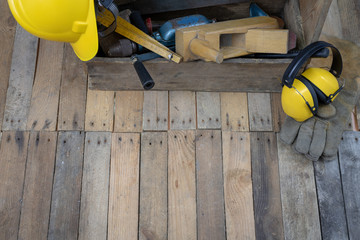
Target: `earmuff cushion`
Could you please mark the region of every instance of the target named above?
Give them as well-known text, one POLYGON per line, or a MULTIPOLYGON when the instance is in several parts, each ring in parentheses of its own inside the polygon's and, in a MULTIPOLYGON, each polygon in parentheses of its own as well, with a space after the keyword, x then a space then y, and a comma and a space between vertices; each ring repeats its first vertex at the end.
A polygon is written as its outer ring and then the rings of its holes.
POLYGON ((297 77, 307 88, 309 91, 313 99, 314 105, 314 109, 311 109, 311 107, 307 101, 306 103, 310 109, 311 112, 315 115, 317 112, 319 105, 318 98, 315 90, 312 85, 314 85, 311 82, 304 77, 300 75, 301 76, 297 77))
MULTIPOLYGON (((319 101, 325 104, 329 104, 331 102, 331 98, 330 98, 323 92, 314 84, 308 79, 305 76, 301 75, 300 78, 304 79, 310 84, 317 95, 319 101)), ((302 82, 304 82, 303 80, 302 82)))

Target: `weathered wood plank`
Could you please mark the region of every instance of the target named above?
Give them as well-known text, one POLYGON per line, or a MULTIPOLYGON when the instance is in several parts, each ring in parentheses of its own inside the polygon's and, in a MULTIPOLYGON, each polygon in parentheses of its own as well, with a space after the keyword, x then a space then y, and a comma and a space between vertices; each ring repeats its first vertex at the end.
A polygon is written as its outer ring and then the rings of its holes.
POLYGON ((278 137, 277 141, 279 162, 280 184, 282 204, 284 231, 285 239, 321 239, 320 221, 319 217, 314 175, 313 163, 307 159, 302 155, 294 153, 291 147, 282 143, 278 137))
POLYGON ((141 143, 140 192, 139 230, 139 240, 146 240, 148 239, 167 240, 167 212, 168 214, 167 205, 167 168, 168 164, 167 159, 168 154, 167 143, 167 132, 147 132, 141 134, 141 143))
POLYGON ((144 92, 143 115, 143 131, 164 131, 168 130, 168 107, 169 109, 168 100, 168 91, 146 91, 144 92))
POLYGON ((221 111, 222 131, 249 131, 248 108, 248 102, 247 93, 221 93, 221 111))
MULTIPOLYGON (((143 63, 154 79, 156 84, 153 90, 198 91, 243 91, 266 92, 281 92, 281 87, 279 82, 290 60, 239 59, 233 59, 225 61, 221 64, 200 61, 176 64, 159 59, 143 63)), ((89 75, 89 88, 96 90, 110 90, 114 91, 123 90, 143 90, 142 86, 139 81, 130 59, 115 59, 97 58, 87 63, 89 75)))
POLYGON ((7 90, 5 111, 2 129, 5 130, 25 130, 27 122, 30 104, 32 87, 34 78, 38 43, 38 38, 25 31, 20 25, 17 25, 12 56, 11 70, 9 78, 9 85, 7 90))
POLYGON ((340 174, 339 164, 338 160, 334 161, 322 161, 314 162, 317 192, 318 196, 318 201, 320 213, 321 226, 322 236, 323 239, 348 239, 347 221, 346 218, 345 209, 341 179, 340 174))
POLYGON ((185 91, 170 91, 169 96, 169 107, 170 125, 170 129, 176 130, 196 129, 196 119, 195 92, 185 91))
POLYGON ((193 240, 197 239, 196 193, 195 164, 195 133, 192 129, 185 131, 169 131, 168 136, 168 216, 168 239, 173 240, 182 239, 193 240))
POLYGON ((342 27, 341 23, 340 14, 338 6, 338 2, 337 0, 333 0, 329 8, 329 9, 322 31, 322 33, 327 34, 325 35, 335 36, 341 39, 343 38, 342 27))
POLYGON ((276 136, 274 133, 253 132, 251 135, 251 150, 252 172, 252 179, 254 187, 253 191, 256 239, 265 239, 269 238, 274 239, 284 239, 284 233, 282 217, 281 204, 280 188, 278 164, 276 136))
POLYGON ((284 121, 286 117, 286 115, 282 108, 281 99, 281 93, 271 93, 271 102, 272 112, 273 130, 275 132, 279 132, 284 121))
POLYGON ((360 45, 360 28, 359 30, 360 22, 360 5, 359 1, 355 0, 337 0, 340 16, 342 29, 342 33, 344 38, 357 44, 358 45, 360 45))
POLYGON ((85 118, 85 114, 87 82, 87 75, 84 63, 79 60, 73 51, 71 46, 69 44, 65 44, 64 56, 64 60, 62 72, 62 77, 60 97, 59 111, 58 122, 58 130, 70 131, 73 130, 84 130, 85 118))
POLYGON ((198 92, 196 93, 197 101, 197 120, 198 118, 197 125, 198 129, 220 129, 221 127, 220 94, 216 92, 198 92))
POLYGON ((18 239, 46 239, 47 237, 50 211, 52 186, 53 180, 56 150, 57 134, 56 132, 32 132, 30 135, 26 168, 21 215, 18 239))
POLYGON ((115 103, 115 115, 114 132, 141 132, 142 128, 143 116, 142 117, 143 109, 144 95, 143 91, 122 91, 116 92, 115 103))
POLYGON ((111 133, 107 132, 87 132, 85 138, 84 163, 82 181, 81 203, 79 229, 79 239, 89 240, 93 239, 95 240, 106 239, 107 233, 108 196, 110 162, 111 140, 111 133))
POLYGON ((64 43, 60 42, 49 41, 41 39, 39 42, 39 49, 34 85, 32 91, 31 104, 29 114, 27 121, 27 129, 38 131, 42 130, 51 131, 55 131, 57 124, 57 118, 59 99, 61 78, 61 74, 63 59, 64 43))
POLYGON ((52 199, 48 237, 50 239, 76 239, 78 235, 78 228, 80 208, 81 180, 82 176, 83 158, 84 136, 84 132, 60 132, 58 136, 57 147, 55 172, 52 195, 52 199))
POLYGON ((0 181, 1 185, 0 192, 0 239, 6 239, 8 240, 17 239, 20 217, 20 213, 23 191, 23 187, 25 171, 25 167, 27 154, 29 136, 29 132, 4 132, 0 152, 0 181))
POLYGON ((295 34, 296 36, 297 47, 303 48, 307 45, 305 40, 304 31, 302 24, 301 14, 300 13, 299 0, 289 0, 285 2, 284 9, 283 14, 284 12, 284 22, 286 23, 285 27, 295 34))
POLYGON ((139 173, 140 139, 140 134, 136 133, 117 133, 112 135, 111 164, 109 196, 109 209, 110 209, 108 217, 108 239, 121 239, 134 240, 138 238, 138 214, 139 192, 139 173))
POLYGON ((272 131, 273 129, 272 117, 271 106, 270 93, 248 93, 248 100, 249 108, 248 106, 249 115, 249 119, 250 131, 272 131))
POLYGON ((251 164, 250 141, 250 133, 232 132, 226 132, 228 131, 222 133, 223 151, 223 162, 224 184, 225 210, 226 218, 227 240, 244 239, 255 239, 255 227, 253 205, 253 191, 251 177, 251 164))
POLYGON ((349 239, 357 239, 360 234, 360 194, 359 196, 360 189, 360 185, 358 184, 360 180, 360 174, 359 176, 360 168, 360 132, 352 132, 344 132, 342 141, 339 148, 339 157, 344 198, 349 235, 349 239))
POLYGON ((226 239, 225 232, 224 196, 224 185, 222 160, 221 137, 221 131, 217 130, 198 130, 196 133, 196 153, 197 203, 197 229, 198 239, 218 239, 216 240, 226 239))
POLYGON ((85 131, 108 131, 113 132, 113 121, 114 115, 113 117, 114 105, 114 91, 100 91, 88 90, 87 95, 86 111, 85 120, 85 131))

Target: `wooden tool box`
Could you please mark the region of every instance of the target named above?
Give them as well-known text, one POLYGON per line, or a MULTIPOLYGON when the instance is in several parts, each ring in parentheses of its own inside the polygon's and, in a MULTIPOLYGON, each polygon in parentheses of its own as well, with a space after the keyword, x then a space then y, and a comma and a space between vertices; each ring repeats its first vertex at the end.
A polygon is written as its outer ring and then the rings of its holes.
MULTIPOLYGON (((155 82, 154 90, 179 90, 202 91, 247 91, 253 92, 260 91, 277 92, 281 90, 280 80, 291 59, 266 59, 236 58, 224 60, 221 64, 210 62, 201 61, 174 63, 161 58, 143 62, 155 82)), ((255 2, 266 12, 270 15, 281 16, 285 23, 285 27, 297 35, 297 46, 301 48, 318 39, 332 0, 260 0, 255 2)), ((99 90, 143 90, 130 58, 105 58, 97 57, 86 63, 88 68, 89 88, 99 90)), ((153 20, 166 20, 197 13, 205 15, 209 19, 215 18, 220 21, 244 18, 249 16, 249 8, 250 2, 239 1, 239 3, 234 3, 213 7, 208 7, 171 12, 166 12, 150 15, 153 20)))

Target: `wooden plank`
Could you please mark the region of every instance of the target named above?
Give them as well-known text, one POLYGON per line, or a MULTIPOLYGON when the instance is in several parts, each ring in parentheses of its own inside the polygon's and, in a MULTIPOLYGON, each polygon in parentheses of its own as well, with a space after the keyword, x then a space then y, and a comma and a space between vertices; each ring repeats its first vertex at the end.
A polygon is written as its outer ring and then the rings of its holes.
POLYGON ((255 239, 255 227, 253 205, 253 190, 251 178, 251 164, 250 141, 250 133, 232 132, 226 132, 228 131, 222 133, 223 151, 223 162, 224 184, 225 210, 226 218, 227 240, 244 239, 255 239))
POLYGON ((221 93, 221 111, 222 131, 249 131, 248 108, 248 102, 247 93, 221 93))
POLYGON ((51 131, 55 131, 57 124, 57 117, 59 100, 61 77, 64 47, 64 43, 60 42, 49 41, 41 39, 39 42, 39 50, 36 71, 32 93, 29 115, 27 122, 27 129, 38 131, 42 130, 51 131))
POLYGON ((18 235, 18 230, 20 218, 20 212, 22 199, 24 178, 29 136, 29 132, 4 132, 0 152, 0 166, 1 164, 0 173, 0 180, 1 184, 0 193, 0 211, 1 215, 0 234, 0 239, 6 239, 8 240, 17 239, 18 235))
POLYGON ((275 132, 279 132, 284 121, 286 117, 286 115, 283 110, 282 108, 281 99, 281 93, 271 93, 271 104, 272 112, 273 130, 275 132))
POLYGON ((0 127, 0 131, 2 128, 2 123, 4 114, 6 98, 6 95, 10 73, 13 47, 14 40, 16 29, 17 24, 10 11, 7 1, 0 1, 0 8, 2 11, 0 18, 0 41, 2 46, 0 49, 1 62, 0 67, 0 127))
POLYGON ((266 239, 270 237, 273 239, 284 239, 284 233, 282 217, 280 189, 277 151, 276 135, 273 133, 253 132, 251 135, 251 150, 252 172, 252 177, 253 185, 257 187, 253 189, 254 207, 255 223, 256 239, 266 239))
POLYGON ((170 91, 169 96, 169 103, 170 129, 175 130, 196 129, 196 119, 195 92, 185 91, 170 91))
POLYGON ((357 44, 358 45, 360 45, 360 31, 358 26, 360 25, 360 5, 359 1, 355 0, 337 0, 338 6, 339 11, 340 15, 342 30, 343 37, 347 40, 351 41, 357 44))
POLYGON ((273 129, 271 106, 270 93, 248 93, 248 100, 249 108, 248 106, 249 115, 250 131, 272 131, 273 129))
POLYGON ((80 207, 81 182, 83 162, 84 132, 60 132, 58 136, 57 147, 55 172, 52 195, 50 219, 48 237, 50 239, 76 239, 78 235, 78 227, 80 207))
POLYGON ((13 52, 12 57, 11 70, 9 78, 9 86, 7 90, 5 111, 2 129, 5 130, 25 130, 30 106, 31 94, 35 70, 37 52, 38 42, 38 38, 25 31, 19 24, 16 29, 13 52))
POLYGON ((144 92, 143 115, 143 131, 164 131, 168 130, 168 91, 146 91, 144 92))
POLYGON ((88 240, 95 239, 106 239, 107 233, 108 196, 110 162, 111 140, 111 133, 107 132, 87 132, 85 139, 84 162, 82 181, 81 203, 79 229, 79 239, 84 239, 88 240))
POLYGON ((360 227, 359 229, 360 221, 359 213, 360 211, 360 187, 358 183, 360 181, 360 177, 359 173, 360 169, 360 141, 359 143, 360 136, 360 132, 352 132, 344 132, 342 141, 339 148, 339 157, 344 198, 349 235, 349 239, 356 239, 360 234, 360 227))
POLYGON ((134 240, 138 238, 138 215, 139 193, 139 173, 140 139, 140 134, 136 133, 117 133, 112 135, 111 164, 110 178, 109 195, 109 204, 108 227, 108 239, 123 239, 134 240))
POLYGON ((285 239, 321 239, 320 221, 319 217, 314 175, 313 163, 307 159, 302 155, 294 153, 291 147, 282 143, 279 138, 277 140, 279 163, 280 183, 282 206, 284 230, 285 239))
POLYGON ((347 224, 341 179, 339 165, 339 160, 333 161, 320 161, 314 162, 315 174, 316 180, 316 184, 320 214, 322 237, 324 239, 349 239, 348 233, 347 224))
POLYGON ((220 101, 220 94, 216 92, 197 92, 196 94, 197 102, 196 107, 197 105, 197 128, 200 129, 219 129, 221 128, 221 124, 220 101))
POLYGON ((216 240, 226 239, 225 230, 224 198, 224 185, 222 160, 221 137, 221 130, 198 130, 196 134, 196 159, 197 207, 197 229, 198 239, 218 239, 216 240))
POLYGON ((88 90, 87 95, 86 111, 85 120, 85 131, 108 131, 113 132, 113 121, 114 115, 113 117, 114 105, 114 91, 100 91, 88 90))
POLYGON ((341 23, 340 14, 338 6, 338 2, 337 0, 333 0, 329 8, 329 9, 322 31, 322 33, 327 35, 334 36, 339 37, 337 38, 343 39, 342 27, 341 23))
MULTIPOLYGON (((156 82, 153 90, 196 91, 222 91, 273 92, 281 92, 281 87, 279 81, 282 77, 285 70, 290 61, 289 59, 277 60, 271 59, 230 59, 225 61, 221 64, 200 61, 194 62, 176 64, 160 59, 144 62, 145 66, 156 82)), ((130 59, 115 59, 97 58, 88 62, 89 84, 89 88, 96 90, 110 90, 114 91, 123 90, 143 90, 130 59)))
POLYGON ((24 189, 19 230, 19 239, 46 239, 47 237, 50 211, 52 186, 53 183, 54 167, 56 151, 57 133, 55 132, 32 132, 30 135, 26 168, 24 189))
POLYGON ((69 44, 65 44, 64 56, 64 60, 62 72, 62 79, 60 97, 59 111, 58 122, 58 130, 70 131, 73 130, 84 130, 85 118, 85 113, 87 82, 87 74, 83 64, 77 57, 69 44))
POLYGON ((114 132, 141 132, 142 128, 143 116, 142 117, 143 109, 144 95, 143 91, 138 92, 134 91, 123 91, 119 92, 116 92, 115 103, 115 115, 114 132))
POLYGON ((167 239, 167 216, 168 212, 167 205, 167 165, 168 167, 167 158, 168 154, 167 143, 167 132, 147 132, 141 134, 141 146, 140 189, 140 200, 139 223, 139 239, 142 240, 152 239, 165 240, 167 239))
POLYGON ((168 134, 168 240, 182 239, 193 240, 197 239, 196 193, 195 164, 195 132, 191 130, 183 131, 169 131, 168 134))

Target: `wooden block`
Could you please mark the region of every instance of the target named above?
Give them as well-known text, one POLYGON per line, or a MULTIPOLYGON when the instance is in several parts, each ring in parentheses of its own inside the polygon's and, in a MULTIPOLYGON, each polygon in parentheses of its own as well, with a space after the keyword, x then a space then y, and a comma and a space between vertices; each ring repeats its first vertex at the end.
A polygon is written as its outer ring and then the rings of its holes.
POLYGON ((87 74, 83 64, 77 57, 73 51, 72 47, 68 44, 65 44, 64 57, 64 62, 62 72, 62 79, 60 97, 59 111, 58 122, 58 130, 68 131, 75 130, 84 130, 85 118, 86 95, 87 81, 87 74))
POLYGON ((219 239, 217 240, 226 239, 225 232, 224 196, 224 182, 222 170, 221 130, 198 130, 196 133, 196 156, 197 200, 197 229, 198 239, 219 239))
POLYGON ((139 173, 140 139, 140 134, 136 133, 117 133, 112 135, 111 164, 109 194, 109 204, 108 227, 108 240, 121 239, 134 240, 138 238, 138 215, 139 193, 139 173))
POLYGON ((350 239, 356 239, 360 234, 360 227, 359 229, 360 221, 359 215, 360 209, 360 194, 359 196, 360 188, 359 183, 360 159, 360 145, 359 141, 360 137, 360 132, 354 132, 346 131, 343 135, 343 139, 339 147, 339 157, 343 190, 343 193, 345 205, 347 222, 348 226, 349 236, 350 239))
POLYGON ((31 103, 28 120, 27 121, 27 129, 30 130, 41 131, 39 130, 56 131, 59 99, 61 78, 62 65, 63 61, 64 43, 60 42, 49 41, 42 39, 39 42, 39 50, 37 62, 36 73, 32 92, 31 103))
POLYGON ((87 95, 86 111, 85 120, 85 131, 108 131, 112 132, 113 128, 113 121, 114 115, 113 117, 114 105, 114 91, 98 91, 88 90, 87 95))
POLYGON ((247 93, 221 93, 221 111, 222 131, 249 131, 248 108, 248 102, 247 93))
POLYGON ((195 167, 195 132, 190 130, 185 131, 169 131, 168 134, 168 239, 171 240, 182 239, 193 240, 197 239, 197 227, 196 204, 196 190, 195 167))
POLYGON ((30 136, 27 159, 23 197, 18 239, 47 239, 49 218, 50 212, 51 198, 56 150, 57 134, 56 132, 32 132, 30 136))
POLYGON ((142 132, 142 123, 143 115, 142 117, 143 109, 144 95, 143 91, 122 91, 120 92, 116 92, 115 103, 115 119, 114 132, 142 132))
POLYGON ((139 223, 139 239, 142 240, 152 239, 165 240, 167 239, 167 216, 168 212, 167 205, 167 168, 168 164, 167 159, 168 154, 167 143, 167 132, 147 132, 141 134, 141 146, 140 187, 140 200, 139 223))
POLYGON ((170 120, 170 129, 175 130, 195 129, 196 127, 195 93, 188 91, 170 91, 169 96, 170 114, 169 112, 170 120))
POLYGON ((168 91, 146 91, 144 92, 143 115, 143 131, 164 131, 168 130, 168 107, 169 109, 168 100, 168 91))
POLYGON ((52 196, 50 219, 49 226, 48 239, 76 239, 78 236, 78 232, 80 208, 81 181, 83 164, 83 160, 84 132, 59 132, 57 144, 56 162, 52 196))
POLYGON ((221 128, 221 124, 220 101, 220 94, 216 92, 197 92, 196 94, 197 102, 196 107, 197 105, 197 120, 198 118, 197 125, 198 129, 219 129, 221 128))
POLYGON ((21 204, 23 195, 23 187, 28 144, 29 136, 29 132, 4 132, 0 150, 0 180, 1 184, 0 193, 0 210, 1 214, 0 235, 0 239, 5 239, 10 240, 18 238, 18 231, 19 225, 21 204))
POLYGON ((245 40, 246 50, 250 52, 261 53, 273 53, 286 54, 288 51, 289 31, 286 29, 249 29, 245 36, 245 40))
POLYGON ((251 131, 272 131, 273 129, 271 110, 271 106, 270 93, 248 93, 249 114, 250 130, 251 131))
POLYGON ((321 239, 320 221, 318 208, 313 165, 311 161, 307 159, 302 155, 294 153, 291 147, 282 143, 278 137, 277 141, 279 162, 280 183, 284 231, 285 239, 321 239))
POLYGON ((346 216, 345 209, 341 179, 340 175, 339 160, 333 161, 320 161, 314 162, 315 173, 319 207, 322 235, 322 239, 348 239, 348 233, 346 216))
POLYGON ((12 56, 11 70, 9 78, 9 86, 7 90, 5 111, 2 129, 5 130, 25 130, 27 122, 30 104, 34 76, 35 72, 36 58, 37 54, 38 38, 25 31, 20 25, 17 25, 12 56))
POLYGON ((253 191, 251 177, 251 162, 250 141, 250 137, 249 133, 231 132, 223 132, 222 136, 223 148, 223 162, 224 184, 225 210, 226 218, 227 240, 244 239, 255 239, 255 228, 253 204, 253 191))
POLYGON ((82 181, 81 204, 79 228, 79 239, 91 240, 92 239, 106 239, 107 233, 108 198, 110 161, 111 141, 111 133, 105 132, 87 132, 85 139, 84 161, 82 181))
POLYGON ((281 93, 271 93, 271 104, 272 112, 273 130, 275 132, 279 132, 281 129, 281 127, 286 117, 286 115, 283 110, 282 108, 281 99, 281 93))

